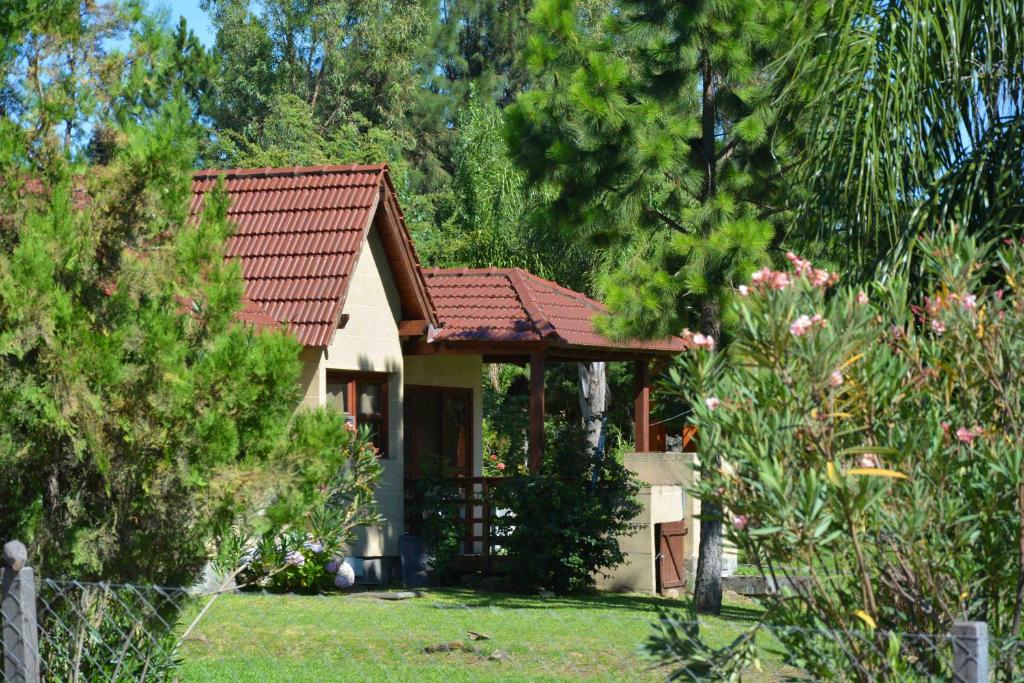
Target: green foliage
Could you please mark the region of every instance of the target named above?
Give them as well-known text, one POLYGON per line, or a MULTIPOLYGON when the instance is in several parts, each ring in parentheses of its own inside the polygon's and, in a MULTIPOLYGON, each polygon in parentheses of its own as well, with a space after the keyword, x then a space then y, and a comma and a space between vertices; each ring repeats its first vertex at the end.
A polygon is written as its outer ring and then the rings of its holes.
POLYGON ((179 616, 188 604, 188 595, 182 590, 101 584, 75 584, 67 583, 37 583, 41 602, 47 608, 39 610, 40 628, 40 661, 41 677, 43 681, 102 680, 117 683, 144 680, 170 683, 179 680, 181 663, 179 635, 175 629, 179 616))
POLYGON ((506 114, 509 150, 531 183, 551 184, 557 196, 544 209, 547 219, 567 232, 600 245, 635 244, 638 229, 651 235, 648 243, 627 258, 618 273, 602 282, 614 317, 604 322, 604 331, 615 336, 665 336, 693 324, 718 338, 721 311, 733 290, 767 255, 778 225, 786 215, 789 188, 781 166, 789 154, 788 122, 778 116, 774 101, 776 83, 769 65, 790 44, 784 28, 794 8, 787 3, 740 0, 686 6, 654 0, 627 1, 616 6, 600 27, 582 22, 573 0, 543 0, 532 11, 535 30, 525 56, 538 87, 522 94, 506 114))
MULTIPOLYGON (((7 86, 19 114, 0 126, 3 174, 0 267, 0 536, 28 541, 35 566, 47 574, 183 585, 194 580, 217 533, 240 516, 262 508, 279 520, 311 508, 337 470, 372 472, 365 462, 339 455, 344 422, 339 415, 292 416, 298 402, 299 344, 283 331, 258 332, 236 322, 243 289, 238 263, 224 261, 222 245, 230 233, 224 194, 213 192, 200 215, 189 217, 191 172, 196 150, 194 108, 181 81, 193 79, 194 43, 184 32, 162 33, 158 24, 141 18, 137 4, 88 6, 58 22, 42 15, 23 27, 11 69, 37 68, 23 87, 7 86), (81 132, 91 127, 110 130, 99 159, 85 150, 81 132), (126 33, 131 40, 125 53, 101 49, 104 39, 126 33), (124 97, 139 81, 152 87, 124 97)), ((344 505, 359 519, 373 521, 368 505, 370 478, 345 479, 344 505)))
MULTIPOLYGON (((920 290, 911 287, 905 276, 874 284, 869 293, 844 290, 832 296, 797 274, 761 274, 761 285, 738 304, 738 325, 728 361, 708 356, 685 359, 666 388, 680 392, 693 407, 702 462, 723 464, 703 467, 695 495, 728 511, 727 537, 768 576, 805 575, 813 589, 768 596, 765 620, 785 644, 788 661, 817 678, 875 681, 950 675, 951 652, 911 637, 894 640, 887 633, 948 633, 954 620, 983 620, 994 638, 1019 638, 1022 624, 1022 567, 1024 452, 1020 430, 1024 422, 1024 303, 1018 291, 1024 276, 1024 248, 1019 242, 981 243, 956 228, 920 242, 920 290)), ((1023 664, 1018 651, 993 655, 999 680, 1019 680, 1023 664)))
POLYGON ((417 521, 417 532, 424 542, 429 558, 429 570, 431 582, 441 585, 452 583, 457 577, 455 562, 463 549, 465 522, 460 522, 460 513, 466 506, 458 486, 451 477, 439 472, 428 472, 415 483, 416 500, 410 508, 417 521))
POLYGON ((823 253, 869 275, 877 263, 886 268, 908 257, 917 232, 955 223, 985 239, 1010 231, 1018 232, 1024 211, 1021 168, 1024 164, 1024 36, 1019 3, 997 0, 990 2, 905 0, 898 2, 855 1, 831 3, 819 30, 807 32, 794 48, 786 103, 798 110, 799 127, 807 141, 807 153, 795 171, 807 192, 792 233, 823 253))
POLYGON ((447 190, 447 174, 442 165, 449 134, 437 96, 422 87, 421 67, 428 54, 434 8, 413 0, 394 3, 381 0, 310 2, 208 0, 207 5, 216 34, 214 53, 221 68, 213 77, 218 96, 209 102, 205 112, 212 120, 213 134, 202 152, 206 164, 222 167, 274 166, 389 162, 402 197, 406 215, 417 232, 433 224, 435 207, 447 190))
POLYGON ((520 589, 544 588, 560 594, 577 592, 593 586, 595 573, 617 566, 625 560, 618 543, 618 536, 635 532, 631 521, 641 510, 636 497, 639 487, 628 470, 612 457, 587 458, 578 430, 569 430, 573 436, 562 440, 564 446, 546 459, 544 470, 539 474, 514 476, 494 490, 495 507, 510 509, 510 515, 499 517, 497 525, 502 547, 509 557, 509 580, 520 589))
POLYGON ((697 613, 691 609, 686 620, 681 620, 678 614, 662 610, 655 625, 655 631, 645 644, 646 651, 661 664, 674 668, 666 680, 718 681, 728 683, 737 683, 742 680, 742 673, 752 666, 759 666, 757 645, 755 641, 756 629, 742 633, 727 645, 717 648, 708 645, 702 636, 697 613), (681 661, 685 663, 684 667, 680 666, 681 661))

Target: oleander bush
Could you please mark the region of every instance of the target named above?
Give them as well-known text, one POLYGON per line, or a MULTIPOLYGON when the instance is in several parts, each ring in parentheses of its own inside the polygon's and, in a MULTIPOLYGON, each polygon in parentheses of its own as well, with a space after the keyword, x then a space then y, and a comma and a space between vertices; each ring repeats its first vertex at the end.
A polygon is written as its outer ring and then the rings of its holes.
MULTIPOLYGON (((952 656, 948 643, 897 635, 903 633, 945 634, 956 620, 986 620, 993 638, 1019 638, 1024 607, 1024 340, 1024 246, 1015 240, 984 244, 953 229, 917 242, 916 269, 861 288, 834 286, 836 277, 791 254, 789 270, 756 272, 752 282, 739 288, 735 337, 727 352, 695 352, 671 373, 668 388, 684 396, 693 408, 692 423, 698 426, 702 476, 694 494, 725 509, 727 536, 766 576, 789 577, 794 566, 808 568, 794 590, 767 597, 764 621, 786 645, 786 659, 815 678, 870 681, 948 678, 952 656)), ((648 647, 663 659, 690 663, 702 653, 697 636, 662 622, 648 647)), ((1024 658, 1019 648, 993 655, 1000 680, 1020 680, 1024 658)), ((737 647, 736 662, 750 656, 749 648, 737 647)))

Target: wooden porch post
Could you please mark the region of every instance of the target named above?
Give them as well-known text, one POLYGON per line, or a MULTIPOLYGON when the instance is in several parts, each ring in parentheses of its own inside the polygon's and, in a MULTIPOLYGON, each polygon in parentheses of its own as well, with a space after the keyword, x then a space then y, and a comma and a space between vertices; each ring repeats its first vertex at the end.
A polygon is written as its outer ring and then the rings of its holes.
POLYGON ((529 446, 529 469, 532 474, 539 471, 544 452, 544 369, 545 361, 543 351, 536 351, 531 353, 530 360, 529 446))
POLYGON ((635 448, 637 452, 648 452, 650 448, 649 434, 650 430, 650 371, 647 359, 635 361, 634 382, 635 393, 634 408, 634 434, 635 448))

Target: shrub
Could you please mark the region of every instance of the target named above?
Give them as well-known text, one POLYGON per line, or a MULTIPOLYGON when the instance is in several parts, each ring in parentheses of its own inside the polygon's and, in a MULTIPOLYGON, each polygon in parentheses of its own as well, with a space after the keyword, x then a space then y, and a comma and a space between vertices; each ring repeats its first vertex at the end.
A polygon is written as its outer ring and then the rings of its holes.
POLYGON ((266 511, 253 518, 240 520, 222 551, 220 573, 227 574, 235 567, 240 584, 282 592, 316 592, 334 589, 337 574, 358 527, 378 523, 380 518, 373 492, 382 473, 377 453, 365 429, 357 432, 344 422, 343 416, 325 411, 304 413, 299 419, 301 438, 296 441, 295 452, 306 456, 297 460, 298 476, 291 477, 308 483, 290 496, 276 491, 266 511))
MULTIPOLYGON (((768 576, 790 576, 794 566, 806 568, 810 588, 766 598, 766 620, 786 646, 786 659, 816 678, 879 680, 950 676, 951 655, 918 640, 889 633, 948 633, 954 619, 984 620, 995 637, 1017 637, 1021 634, 1024 494, 1024 300, 1017 289, 1024 280, 1024 249, 1018 242, 983 246, 955 231, 942 238, 921 239, 916 277, 896 276, 861 290, 826 291, 834 278, 790 254, 791 271, 758 273, 737 306, 738 328, 727 358, 704 352, 683 362, 669 383, 691 403, 700 432, 701 478, 695 494, 726 509, 727 537, 768 576)), ((651 646, 657 655, 679 661, 700 653, 691 638, 663 633, 651 646)), ((1014 656, 997 657, 1001 678, 1020 678, 1022 661, 1019 648, 1014 656)))
POLYGON ((522 474, 512 477, 494 492, 494 506, 510 510, 511 514, 498 518, 497 532, 509 557, 509 577, 516 588, 523 589, 543 588, 559 593, 571 593, 593 586, 595 573, 615 567, 625 561, 616 537, 636 531, 630 521, 641 511, 636 497, 639 487, 628 470, 615 458, 607 455, 588 459, 581 437, 573 431, 574 438, 562 438, 567 445, 555 451, 546 461, 544 471, 538 475, 522 474))

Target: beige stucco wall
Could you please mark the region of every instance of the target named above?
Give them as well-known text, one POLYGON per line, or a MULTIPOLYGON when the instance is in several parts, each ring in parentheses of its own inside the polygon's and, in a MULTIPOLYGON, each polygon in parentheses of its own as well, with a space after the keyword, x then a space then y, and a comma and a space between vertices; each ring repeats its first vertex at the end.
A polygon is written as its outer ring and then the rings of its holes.
POLYGON ((403 361, 401 343, 398 333, 401 312, 399 295, 380 239, 374 227, 365 239, 360 256, 352 274, 343 311, 349 317, 344 327, 337 330, 331 344, 324 350, 309 349, 303 350, 304 370, 302 376, 305 405, 322 405, 326 403, 326 379, 328 370, 343 370, 388 373, 388 422, 387 457, 383 459, 383 474, 377 497, 385 522, 378 527, 361 530, 353 553, 354 557, 377 557, 398 555, 398 540, 403 531, 402 397, 403 385, 403 361))
POLYGON ((416 385, 467 388, 473 389, 472 448, 473 475, 482 475, 482 432, 483 410, 482 383, 483 362, 481 355, 433 355, 429 356, 409 356, 405 358, 405 384, 416 385))
POLYGON ((382 461, 384 472, 376 495, 385 522, 378 527, 360 530, 353 557, 370 558, 398 555, 398 540, 404 530, 403 451, 403 396, 405 383, 473 389, 473 472, 480 475, 482 464, 482 357, 478 355, 456 356, 411 356, 403 359, 398 327, 401 317, 400 299, 389 264, 376 229, 372 229, 364 242, 361 254, 352 274, 343 313, 349 316, 344 327, 337 330, 331 344, 325 349, 305 349, 301 355, 304 364, 301 379, 302 405, 315 406, 326 404, 326 381, 328 370, 345 370, 388 373, 388 440, 387 457, 382 461))
MULTIPOLYGON (((626 563, 612 571, 610 577, 602 577, 597 581, 600 587, 611 590, 645 592, 657 592, 655 563, 658 550, 653 525, 686 519, 688 532, 684 540, 684 560, 687 583, 692 585, 699 553, 700 522, 697 518, 700 513, 700 501, 688 493, 696 480, 696 453, 634 453, 625 455, 624 463, 643 485, 639 495, 642 511, 633 521, 638 527, 637 534, 619 538, 620 546, 627 557, 626 563)), ((723 566, 728 574, 735 565, 736 551, 730 544, 723 547, 723 566)))

